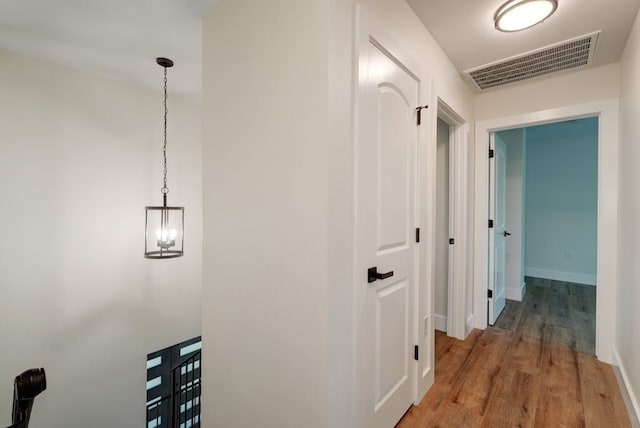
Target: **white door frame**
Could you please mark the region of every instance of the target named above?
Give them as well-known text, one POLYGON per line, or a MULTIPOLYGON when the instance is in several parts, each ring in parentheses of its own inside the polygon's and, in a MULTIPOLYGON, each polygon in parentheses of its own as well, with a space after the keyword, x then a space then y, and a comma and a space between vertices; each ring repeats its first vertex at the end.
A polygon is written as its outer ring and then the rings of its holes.
POLYGON ((528 113, 479 122, 476 124, 475 143, 475 176, 474 263, 474 323, 476 328, 484 329, 487 325, 487 291, 488 236, 487 232, 488 174, 488 140, 490 132, 586 117, 599 117, 598 152, 597 265, 596 356, 602 361, 611 364, 613 360, 613 353, 616 329, 615 322, 616 317, 618 216, 618 98, 528 113))
MULTIPOLYGON (((433 301, 432 297, 435 259, 435 253, 431 245, 435 240, 435 206, 429 197, 435 194, 435 177, 436 147, 427 144, 431 126, 436 121, 435 107, 431 105, 420 112, 422 125, 418 127, 418 136, 416 156, 415 227, 421 228, 421 241, 416 251, 414 294, 410 297, 413 308, 413 325, 414 343, 419 345, 419 360, 413 362, 412 368, 413 396, 414 404, 418 404, 434 381, 434 335, 432 329, 433 301)), ((362 46, 373 41, 383 50, 409 68, 410 72, 420 80, 418 101, 422 106, 430 101, 429 94, 432 84, 431 78, 421 66, 411 58, 364 6, 358 4, 356 12, 354 108, 354 233, 354 243, 358 242, 357 230, 358 206, 357 156, 358 152, 359 96, 360 80, 363 70, 359 69, 362 46)), ((362 297, 366 292, 366 276, 358 264, 357 245, 354 245, 353 310, 353 358, 351 363, 354 375, 352 379, 352 401, 355 405, 355 414, 354 418, 356 426, 369 426, 367 394, 362 391, 362 378, 370 375, 364 372, 362 359, 368 357, 365 352, 366 346, 366 299, 362 297)))
MULTIPOLYGON (((447 335, 463 340, 466 336, 468 330, 466 326, 467 322, 466 316, 467 296, 465 285, 467 278, 467 260, 468 232, 467 228, 468 208, 468 135, 468 123, 441 99, 437 97, 437 115, 450 126, 449 149, 449 238, 453 238, 455 243, 449 246, 448 285, 447 335)), ((433 127, 436 133, 435 142, 437 138, 437 127, 433 127)))

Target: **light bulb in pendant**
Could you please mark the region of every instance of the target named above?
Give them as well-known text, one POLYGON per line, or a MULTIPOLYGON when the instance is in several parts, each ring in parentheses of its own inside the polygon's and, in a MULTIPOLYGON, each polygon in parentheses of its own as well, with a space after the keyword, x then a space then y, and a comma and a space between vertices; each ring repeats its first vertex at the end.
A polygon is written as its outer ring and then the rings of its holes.
POLYGON ((157 247, 164 249, 168 249, 175 246, 175 240, 177 236, 177 230, 174 228, 169 229, 165 228, 160 228, 155 231, 155 233, 157 240, 157 247))

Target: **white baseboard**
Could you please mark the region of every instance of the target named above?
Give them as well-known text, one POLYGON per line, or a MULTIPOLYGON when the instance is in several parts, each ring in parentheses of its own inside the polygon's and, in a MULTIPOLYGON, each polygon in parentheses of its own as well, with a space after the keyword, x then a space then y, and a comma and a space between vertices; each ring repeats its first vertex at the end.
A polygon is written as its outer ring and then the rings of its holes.
POLYGON ((466 322, 465 331, 465 338, 468 337, 468 336, 474 328, 473 324, 474 320, 474 316, 472 313, 468 318, 466 322))
POLYGON ((524 297, 526 290, 526 284, 524 281, 519 288, 507 287, 505 289, 505 295, 506 299, 518 301, 522 301, 524 297))
POLYGON ((596 285, 596 275, 583 274, 579 273, 560 271, 551 270, 532 267, 525 267, 525 275, 538 278, 542 278, 588 285, 596 285))
POLYGON ((521 301, 521 294, 520 289, 514 288, 505 288, 505 298, 511 300, 521 301))
POLYGON ((442 315, 434 314, 434 326, 435 330, 441 331, 446 333, 447 331, 447 317, 443 316, 442 315))
POLYGON ((620 378, 617 376, 620 389, 624 399, 625 403, 633 427, 640 427, 640 405, 628 378, 627 373, 618 353, 617 349, 614 348, 613 353, 615 371, 620 375, 620 378), (619 381, 621 377, 622 382, 619 381))

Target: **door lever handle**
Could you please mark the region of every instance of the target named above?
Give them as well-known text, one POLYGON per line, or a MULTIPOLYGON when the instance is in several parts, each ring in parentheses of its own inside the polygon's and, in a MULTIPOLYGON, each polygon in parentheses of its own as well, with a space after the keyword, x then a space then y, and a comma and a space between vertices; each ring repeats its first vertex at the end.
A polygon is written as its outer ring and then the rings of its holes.
POLYGON ((368 273, 367 275, 368 279, 368 283, 371 283, 375 281, 380 279, 380 280, 388 278, 393 276, 395 272, 391 271, 383 273, 379 273, 377 270, 377 267, 372 267, 368 269, 368 273))
POLYGON ((504 232, 504 236, 506 237, 511 235, 511 233, 510 233, 505 230, 504 232))

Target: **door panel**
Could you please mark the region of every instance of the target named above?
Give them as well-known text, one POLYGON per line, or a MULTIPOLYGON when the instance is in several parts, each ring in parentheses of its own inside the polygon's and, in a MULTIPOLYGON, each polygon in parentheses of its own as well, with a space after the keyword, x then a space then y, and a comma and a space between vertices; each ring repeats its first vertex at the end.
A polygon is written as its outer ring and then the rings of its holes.
POLYGON ((507 145, 493 134, 491 134, 491 143, 494 150, 494 157, 490 163, 490 212, 490 216, 494 221, 494 228, 490 230, 490 269, 489 288, 492 292, 492 297, 489 301, 489 324, 493 325, 506 305, 505 295, 506 255, 506 233, 507 229, 506 220, 506 175, 507 145))
POLYGON ((357 184, 358 206, 357 226, 358 268, 364 271, 375 265, 380 273, 394 272, 392 276, 369 283, 364 282, 356 286, 364 288, 366 341, 363 356, 362 390, 366 398, 366 419, 362 426, 386 428, 394 426, 412 404, 416 379, 416 366, 413 360, 414 308, 416 245, 410 238, 416 224, 415 214, 416 162, 418 131, 415 121, 415 111, 418 99, 419 84, 415 77, 408 72, 406 67, 370 38, 365 52, 361 52, 361 73, 365 73, 360 83, 359 124, 357 146, 357 184))
POLYGON ((402 281, 381 289, 377 290, 376 321, 377 325, 376 350, 376 409, 380 409, 396 391, 405 384, 409 377, 408 356, 409 343, 407 341, 409 330, 409 289, 407 280, 402 281))
POLYGON ((410 141, 408 134, 409 118, 407 114, 410 109, 409 103, 399 88, 385 82, 378 85, 378 125, 379 129, 378 172, 378 188, 380 193, 378 197, 378 250, 379 254, 386 251, 399 251, 406 249, 408 234, 408 214, 409 184, 411 170, 407 169, 409 160, 410 141))

